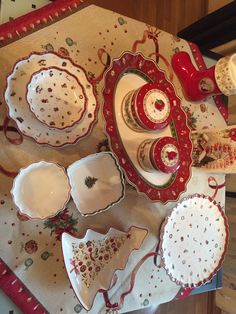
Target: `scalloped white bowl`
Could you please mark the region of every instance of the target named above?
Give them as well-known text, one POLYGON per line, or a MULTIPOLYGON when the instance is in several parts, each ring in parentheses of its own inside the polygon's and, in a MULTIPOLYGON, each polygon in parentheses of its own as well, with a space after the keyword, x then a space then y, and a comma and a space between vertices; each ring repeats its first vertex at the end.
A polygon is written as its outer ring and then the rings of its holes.
POLYGON ((44 219, 54 216, 59 212, 64 209, 70 197, 70 187, 68 178, 64 168, 54 163, 42 161, 41 162, 33 163, 26 168, 22 168, 16 178, 15 178, 11 192, 15 204, 19 209, 22 214, 28 216, 29 218, 44 219))

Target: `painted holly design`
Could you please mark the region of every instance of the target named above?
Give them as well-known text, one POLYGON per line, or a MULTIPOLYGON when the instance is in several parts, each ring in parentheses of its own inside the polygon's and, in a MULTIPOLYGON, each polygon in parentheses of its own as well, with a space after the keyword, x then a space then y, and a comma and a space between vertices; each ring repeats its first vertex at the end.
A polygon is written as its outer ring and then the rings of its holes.
POLYGON ((73 257, 70 261, 72 267, 71 272, 74 271, 76 275, 79 275, 88 289, 91 284, 96 278, 100 272, 105 266, 111 262, 111 261, 121 249, 127 239, 131 239, 132 235, 128 233, 127 235, 109 237, 103 240, 94 240, 85 242, 76 243, 72 243, 73 257))
POLYGON ((195 130, 197 126, 196 123, 197 125, 197 119, 194 117, 194 113, 190 111, 190 110, 187 106, 183 106, 183 108, 187 116, 187 122, 189 127, 193 130, 195 130))
POLYGON ((44 223, 44 228, 48 228, 51 229, 51 235, 54 234, 56 235, 56 239, 59 240, 61 240, 61 236, 63 232, 67 232, 72 235, 74 235, 77 229, 76 226, 78 219, 73 218, 73 214, 70 215, 67 208, 65 210, 61 212, 55 216, 46 220, 44 223))
POLYGON ((171 161, 175 159, 177 157, 177 153, 174 151, 169 151, 171 152, 167 152, 168 159, 171 161))

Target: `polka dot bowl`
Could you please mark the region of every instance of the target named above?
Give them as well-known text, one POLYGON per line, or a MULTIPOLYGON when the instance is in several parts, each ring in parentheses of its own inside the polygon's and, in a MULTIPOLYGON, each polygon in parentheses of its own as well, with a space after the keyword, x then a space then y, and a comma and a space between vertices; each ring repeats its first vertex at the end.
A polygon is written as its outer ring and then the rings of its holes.
POLYGON ((33 73, 27 85, 26 100, 28 102, 30 109, 39 121, 54 129, 63 129, 71 127, 77 123, 79 123, 83 116, 86 109, 87 99, 83 85, 79 82, 78 78, 66 70, 61 68, 51 66, 53 67, 43 68, 39 71, 33 73))

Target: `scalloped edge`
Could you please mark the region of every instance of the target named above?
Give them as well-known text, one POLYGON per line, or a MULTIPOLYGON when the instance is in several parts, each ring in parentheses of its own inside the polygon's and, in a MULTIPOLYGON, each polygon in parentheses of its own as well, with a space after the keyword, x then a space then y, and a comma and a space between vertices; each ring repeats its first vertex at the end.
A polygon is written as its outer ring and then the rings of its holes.
POLYGON ((25 167, 21 168, 17 176, 14 178, 12 188, 10 192, 12 196, 14 204, 18 209, 21 214, 31 220, 45 220, 51 218, 55 216, 65 209, 68 202, 69 202, 70 198, 70 193, 71 189, 68 176, 64 167, 55 162, 40 160, 42 161, 32 163, 25 167), (67 188, 68 188, 67 198, 62 207, 58 210, 54 214, 43 217, 39 217, 31 216, 30 215, 23 212, 22 211, 22 206, 16 201, 15 192, 14 194, 15 188, 15 184, 18 176, 19 177, 20 176, 22 171, 36 164, 49 164, 54 165, 61 169, 67 178, 68 184, 67 188))
POLYGON ((196 288, 208 283, 221 267, 225 258, 228 246, 229 240, 229 227, 228 223, 227 218, 219 203, 218 203, 213 199, 209 196, 202 194, 195 193, 184 198, 170 210, 169 214, 166 217, 161 226, 160 232, 160 236, 159 253, 161 257, 161 259, 163 263, 162 265, 170 279, 178 285, 179 285, 183 288, 196 288), (173 212, 181 203, 185 201, 194 198, 200 198, 207 199, 215 205, 218 209, 224 221, 225 231, 226 234, 224 246, 224 250, 218 264, 215 268, 206 279, 202 280, 201 280, 196 284, 185 284, 179 280, 175 279, 171 274, 167 268, 165 266, 165 259, 163 256, 163 251, 162 247, 164 235, 165 227, 168 223, 168 221, 173 212))

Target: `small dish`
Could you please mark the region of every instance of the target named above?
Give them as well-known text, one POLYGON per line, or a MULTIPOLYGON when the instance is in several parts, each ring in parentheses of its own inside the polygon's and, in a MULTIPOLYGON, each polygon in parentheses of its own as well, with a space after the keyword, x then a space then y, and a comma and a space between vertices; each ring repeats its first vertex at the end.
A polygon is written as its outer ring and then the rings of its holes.
POLYGON ((73 126, 81 120, 86 109, 86 102, 87 102, 84 88, 79 82, 77 77, 71 74, 66 70, 55 67, 50 67, 48 68, 44 68, 37 72, 33 73, 29 82, 27 85, 27 91, 26 98, 31 110, 35 115, 37 119, 49 126, 50 128, 63 129, 73 126))
POLYGON ((123 174, 121 168, 120 168, 116 159, 112 153, 108 152, 103 152, 91 155, 90 155, 77 161, 68 167, 67 171, 70 182, 72 199, 80 213, 84 216, 93 215, 99 212, 106 210, 119 202, 124 198, 125 192, 125 187, 123 174))
POLYGON ((97 99, 96 99, 94 86, 90 83, 85 70, 80 66, 76 64, 69 58, 61 56, 54 52, 33 52, 28 56, 17 61, 8 77, 4 96, 8 109, 9 117, 15 121, 19 130, 23 135, 34 139, 37 143, 59 148, 70 144, 74 144, 89 135, 97 119, 98 105, 97 99), (26 100, 26 86, 30 79, 32 74, 44 68, 52 67, 51 66, 66 70, 77 78, 79 82, 83 85, 87 99, 87 104, 83 119, 72 127, 64 130, 50 128, 50 127, 39 121, 31 111, 26 100))
POLYGON ((171 118, 171 108, 169 98, 165 91, 165 88, 158 84, 152 83, 147 83, 139 88, 128 93, 123 101, 123 115, 126 122, 132 128, 138 131, 154 131, 165 128, 170 122, 171 118))
POLYGON ((11 192, 15 204, 19 209, 21 214, 33 219, 46 219, 54 216, 66 207, 66 205, 70 198, 70 187, 68 178, 64 168, 54 163, 50 162, 41 161, 39 162, 30 164, 27 168, 22 168, 14 180, 11 192))
POLYGON ((91 309, 97 293, 103 290, 108 290, 111 286, 114 275, 116 270, 121 270, 125 268, 129 257, 132 251, 139 249, 148 233, 146 229, 131 226, 127 232, 123 232, 110 227, 109 231, 105 234, 102 234, 89 229, 87 231, 83 238, 76 238, 66 233, 62 233, 62 249, 64 261, 69 279, 76 295, 83 307, 87 310, 91 309))
POLYGON ((180 165, 178 144, 176 139, 172 137, 163 137, 156 140, 150 139, 152 140, 146 140, 140 144, 138 151, 138 159, 140 164, 143 169, 150 172, 154 170, 158 170, 164 173, 175 173, 178 169, 180 165))
POLYGON ((195 194, 185 198, 174 207, 170 214, 166 218, 162 226, 160 234, 160 254, 163 262, 163 266, 172 280, 183 287, 197 287, 202 285, 211 280, 222 265, 227 249, 229 233, 227 219, 219 204, 209 197, 204 195, 195 194))

